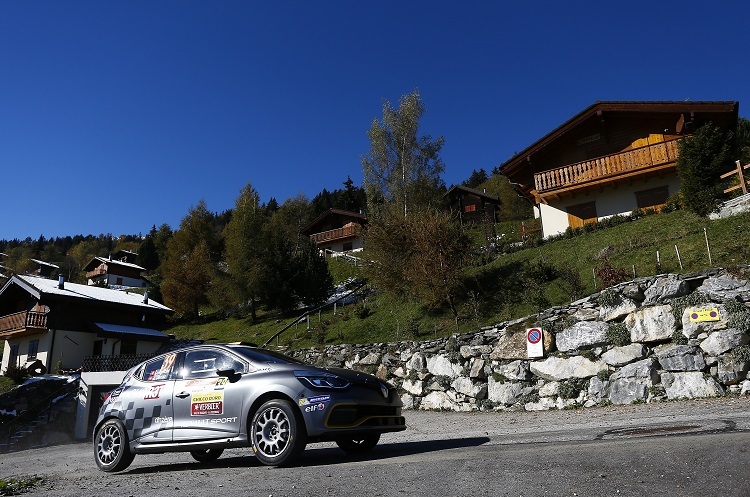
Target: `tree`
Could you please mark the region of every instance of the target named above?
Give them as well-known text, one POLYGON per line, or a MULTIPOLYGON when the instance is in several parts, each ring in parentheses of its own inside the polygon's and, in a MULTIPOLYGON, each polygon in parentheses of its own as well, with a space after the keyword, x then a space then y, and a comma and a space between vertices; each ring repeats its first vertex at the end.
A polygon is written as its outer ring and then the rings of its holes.
POLYGON ((364 181, 368 205, 368 216, 372 219, 378 216, 380 207, 386 204, 395 204, 400 212, 404 218, 411 212, 417 212, 439 202, 440 188, 444 186, 440 176, 445 168, 439 154, 445 140, 442 136, 434 140, 429 136, 418 136, 419 122, 425 111, 421 97, 417 89, 412 92, 401 97, 398 109, 394 109, 388 101, 383 101, 382 120, 374 119, 367 135, 370 142, 370 149, 362 158, 364 181))
POLYGON ((686 208, 701 216, 705 216, 716 209, 721 201, 723 187, 720 175, 731 167, 732 147, 732 131, 723 131, 709 122, 697 130, 694 135, 682 139, 679 143, 679 154, 677 160, 677 170, 681 182, 680 193, 682 201, 686 208))
POLYGON ((463 277, 462 273, 466 263, 470 244, 457 219, 445 211, 434 209, 404 218, 397 216, 385 216, 367 229, 367 250, 373 261, 365 268, 365 272, 375 286, 393 296, 411 299, 430 309, 446 303, 456 317, 458 313, 456 300, 462 288, 463 277))
POLYGON ((198 317, 200 306, 209 303, 208 294, 221 254, 222 238, 216 231, 215 216, 208 211, 205 203, 202 199, 195 208, 191 208, 188 214, 181 222, 180 227, 168 241, 165 257, 162 262, 162 271, 163 281, 161 290, 167 305, 173 308, 180 317, 198 317))
POLYGON ((524 220, 532 217, 533 213, 531 204, 514 189, 508 178, 500 173, 493 173, 490 178, 479 186, 486 189, 487 193, 497 196, 500 200, 501 204, 497 212, 498 219, 506 221, 513 220, 524 220))
POLYGON ((262 288, 261 269, 261 247, 263 239, 263 229, 267 221, 266 213, 260 203, 260 196, 249 182, 241 192, 235 203, 235 208, 231 219, 225 229, 225 257, 230 277, 236 294, 233 303, 240 304, 249 303, 252 319, 256 320, 255 301, 261 293, 262 288))
POLYGON ((477 188, 489 179, 486 171, 481 167, 479 171, 473 170, 469 178, 462 183, 462 185, 471 188, 477 188))
POLYGON ((743 165, 750 163, 750 120, 740 117, 738 120, 736 134, 735 138, 736 148, 735 156, 737 160, 740 160, 743 165))
POLYGON ((288 314, 301 303, 309 306, 322 302, 329 294, 332 287, 332 279, 326 262, 313 242, 306 237, 301 237, 298 231, 290 230, 289 223, 294 221, 299 213, 300 202, 292 202, 286 201, 264 229, 261 257, 262 298, 267 307, 280 310, 284 314, 288 314))

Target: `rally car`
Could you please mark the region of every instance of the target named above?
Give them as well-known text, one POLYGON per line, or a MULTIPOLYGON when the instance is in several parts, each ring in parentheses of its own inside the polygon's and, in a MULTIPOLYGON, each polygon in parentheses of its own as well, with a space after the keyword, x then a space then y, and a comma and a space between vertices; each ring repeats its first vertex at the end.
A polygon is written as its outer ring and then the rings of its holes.
POLYGON ((216 460, 226 448, 250 446, 255 457, 263 464, 276 466, 291 463, 311 442, 334 441, 346 452, 363 452, 374 448, 383 433, 400 431, 406 428, 401 402, 393 386, 371 375, 345 369, 315 367, 273 351, 242 345, 212 345, 196 346, 166 353, 143 362, 127 372, 121 385, 111 392, 101 408, 94 430, 93 440, 95 460, 100 470, 108 472, 121 471, 129 466, 136 454, 160 453, 178 451, 189 452, 196 461, 204 462, 216 460))

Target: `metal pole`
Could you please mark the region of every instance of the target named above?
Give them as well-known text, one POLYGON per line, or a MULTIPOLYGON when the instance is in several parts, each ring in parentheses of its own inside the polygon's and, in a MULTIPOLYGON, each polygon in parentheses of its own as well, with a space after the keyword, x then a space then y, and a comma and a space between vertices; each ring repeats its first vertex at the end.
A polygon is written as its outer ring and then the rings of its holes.
POLYGON ((680 255, 677 244, 675 244, 675 250, 677 255, 680 268, 680 270, 683 270, 683 266, 682 264, 680 255))
POLYGON ((708 239, 707 234, 707 230, 704 226, 703 231, 704 229, 704 235, 706 243, 709 261, 710 265, 712 265, 712 260, 710 248, 708 239))
POLYGON ((657 272, 660 272, 661 270, 660 254, 658 250, 656 251, 657 261, 657 272))
POLYGON ((597 282, 596 275, 596 271, 594 267, 592 267, 592 272, 594 284, 594 290, 598 289, 597 288, 597 282))

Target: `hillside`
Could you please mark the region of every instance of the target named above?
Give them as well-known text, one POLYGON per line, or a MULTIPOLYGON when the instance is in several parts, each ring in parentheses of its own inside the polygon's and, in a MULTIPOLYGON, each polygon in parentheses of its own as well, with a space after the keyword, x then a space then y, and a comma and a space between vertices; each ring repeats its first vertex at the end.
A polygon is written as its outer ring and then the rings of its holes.
MULTIPOLYGON (((331 307, 310 316, 309 332, 307 320, 291 327, 272 343, 300 348, 333 343, 363 343, 412 339, 428 339, 457 332, 466 332, 573 300, 602 289, 601 276, 594 281, 595 268, 602 265, 605 254, 614 274, 618 270, 630 277, 670 272, 679 273, 696 271, 710 267, 731 267, 750 263, 750 212, 714 222, 685 211, 671 213, 648 216, 618 225, 502 255, 490 263, 469 268, 466 272, 466 293, 458 322, 446 309, 426 310, 410 303, 389 301, 375 291, 355 304, 337 307, 335 316, 331 307), (710 245, 711 263, 706 246, 706 236, 710 245), (661 265, 657 268, 657 250, 661 265), (675 245, 682 263, 681 269, 675 245)), ((198 321, 180 324, 167 331, 181 338, 193 338, 211 341, 247 341, 261 344, 294 320, 295 316, 284 317, 260 312, 256 323, 241 313, 227 317, 208 312, 198 321)), ((334 259, 330 263, 336 282, 355 275, 358 270, 334 259)))

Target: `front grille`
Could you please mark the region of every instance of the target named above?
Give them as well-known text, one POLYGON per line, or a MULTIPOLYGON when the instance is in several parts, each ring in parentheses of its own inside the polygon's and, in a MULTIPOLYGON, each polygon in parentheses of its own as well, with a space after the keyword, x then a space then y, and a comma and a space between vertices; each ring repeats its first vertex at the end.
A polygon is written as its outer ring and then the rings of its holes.
POLYGON ((337 405, 331 410, 326 424, 330 427, 345 428, 361 426, 399 426, 404 424, 404 418, 400 416, 400 408, 389 406, 357 405, 337 405))

